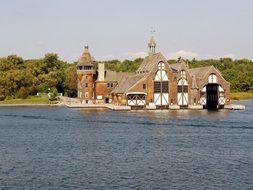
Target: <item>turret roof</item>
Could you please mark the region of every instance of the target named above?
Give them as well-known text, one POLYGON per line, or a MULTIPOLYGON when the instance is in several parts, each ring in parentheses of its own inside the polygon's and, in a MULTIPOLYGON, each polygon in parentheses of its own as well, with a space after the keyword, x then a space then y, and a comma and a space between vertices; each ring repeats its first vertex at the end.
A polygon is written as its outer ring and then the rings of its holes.
POLYGON ((91 55, 89 51, 88 46, 85 46, 84 51, 78 62, 78 66, 93 66, 94 60, 94 59, 91 55))

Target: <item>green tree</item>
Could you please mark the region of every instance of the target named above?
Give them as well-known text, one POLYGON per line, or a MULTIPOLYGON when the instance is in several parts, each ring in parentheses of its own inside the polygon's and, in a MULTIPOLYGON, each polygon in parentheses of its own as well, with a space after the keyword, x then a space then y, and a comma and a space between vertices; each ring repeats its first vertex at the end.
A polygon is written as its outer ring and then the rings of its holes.
POLYGON ((66 91, 68 95, 69 96, 73 97, 77 95, 77 77, 76 66, 75 64, 69 67, 65 70, 65 83, 66 91))

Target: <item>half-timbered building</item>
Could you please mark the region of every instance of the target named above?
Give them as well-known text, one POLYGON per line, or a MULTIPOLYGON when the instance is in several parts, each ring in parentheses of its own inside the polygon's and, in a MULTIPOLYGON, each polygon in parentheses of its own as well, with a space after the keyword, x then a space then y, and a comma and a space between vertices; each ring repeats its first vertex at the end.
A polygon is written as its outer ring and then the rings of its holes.
POLYGON ((173 64, 168 64, 167 60, 162 54, 155 51, 156 45, 154 38, 152 36, 148 44, 149 48, 149 54, 144 59, 139 68, 133 73, 118 72, 107 70, 105 70, 103 63, 99 63, 96 68, 93 60, 86 46, 84 52, 77 65, 78 83, 78 97, 81 99, 83 103, 93 104, 102 103, 109 103, 119 105, 127 105, 134 109, 176 109, 199 108, 201 107, 210 109, 223 108, 225 105, 230 104, 230 100, 229 96, 230 92, 230 84, 222 76, 219 70, 213 66, 194 68, 189 68, 188 64, 182 59, 180 59, 173 64))

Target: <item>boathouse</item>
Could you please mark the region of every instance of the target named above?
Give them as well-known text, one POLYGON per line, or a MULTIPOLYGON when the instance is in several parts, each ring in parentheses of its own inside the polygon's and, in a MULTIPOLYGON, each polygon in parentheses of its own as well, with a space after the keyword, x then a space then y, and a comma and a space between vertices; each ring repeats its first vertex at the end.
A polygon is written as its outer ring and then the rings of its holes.
POLYGON ((219 70, 213 66, 194 68, 189 68, 188 64, 182 59, 180 59, 173 64, 169 64, 164 56, 160 53, 156 53, 156 42, 152 36, 148 44, 149 50, 149 54, 144 59, 141 65, 136 71, 131 73, 127 72, 118 72, 106 70, 104 64, 102 63, 95 64, 94 58, 91 55, 87 46, 84 49, 84 51, 77 64, 78 86, 78 96, 83 104, 97 104, 104 103, 120 105, 126 105, 131 106, 132 109, 185 109, 189 108, 194 109, 200 108, 213 109, 219 109, 230 104, 230 83, 225 80, 219 70))

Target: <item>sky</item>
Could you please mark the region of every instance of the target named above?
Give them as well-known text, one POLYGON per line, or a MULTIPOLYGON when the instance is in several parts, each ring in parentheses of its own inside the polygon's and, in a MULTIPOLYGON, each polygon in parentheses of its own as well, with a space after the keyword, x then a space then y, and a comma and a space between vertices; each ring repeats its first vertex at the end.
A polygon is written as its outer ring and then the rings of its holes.
POLYGON ((157 44, 156 51, 162 53, 167 59, 175 59, 180 56, 190 59, 194 58, 199 59, 229 57, 236 59, 246 58, 253 59, 253 0, 0 0, 0 57, 6 56, 12 54, 16 54, 26 59, 37 58, 43 57, 45 53, 51 52, 59 54, 60 59, 70 62, 77 61, 81 55, 85 45, 89 45, 89 50, 96 60, 127 59, 134 59, 138 57, 144 57, 148 52, 148 42, 151 35, 154 35, 157 44))

